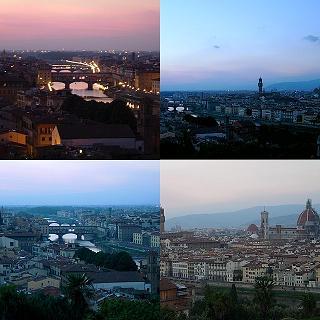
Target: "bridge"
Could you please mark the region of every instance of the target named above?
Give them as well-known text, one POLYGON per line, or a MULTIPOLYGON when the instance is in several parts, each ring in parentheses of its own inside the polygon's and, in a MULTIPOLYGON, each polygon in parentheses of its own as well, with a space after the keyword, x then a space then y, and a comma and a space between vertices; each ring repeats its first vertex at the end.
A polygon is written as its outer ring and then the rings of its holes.
POLYGON ((61 82, 65 84, 65 89, 69 89, 71 84, 75 82, 84 82, 88 84, 88 89, 92 91, 94 83, 101 84, 110 84, 113 86, 117 84, 121 80, 120 76, 112 73, 111 72, 107 73, 93 73, 74 71, 76 72, 51 72, 51 82, 61 82))
POLYGON ((98 227, 96 226, 65 226, 62 225, 58 226, 49 226, 48 229, 49 234, 54 234, 58 235, 59 239, 61 239, 63 235, 70 233, 75 234, 77 235, 77 239, 81 240, 81 237, 87 235, 92 236, 96 236, 99 232, 98 227))
POLYGON ((114 86, 121 81, 121 76, 111 72, 102 72, 97 64, 93 60, 89 63, 85 62, 79 62, 66 60, 59 63, 51 65, 51 82, 60 82, 65 84, 65 89, 70 89, 70 85, 75 82, 84 82, 88 84, 88 89, 92 91, 94 83, 106 85, 107 84, 114 86))

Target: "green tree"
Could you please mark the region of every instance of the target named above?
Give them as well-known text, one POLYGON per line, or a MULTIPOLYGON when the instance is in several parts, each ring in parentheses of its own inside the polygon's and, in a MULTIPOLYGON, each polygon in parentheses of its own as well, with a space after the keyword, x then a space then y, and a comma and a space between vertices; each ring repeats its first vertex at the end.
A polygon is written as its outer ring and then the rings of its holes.
POLYGON ((254 302, 258 305, 260 312, 260 313, 262 320, 266 320, 269 312, 272 307, 274 302, 273 293, 272 288, 273 290, 274 284, 273 279, 269 276, 264 276, 260 277, 257 277, 255 283, 254 302))
POLYGON ((311 293, 307 293, 303 295, 301 301, 302 312, 305 317, 310 317, 314 315, 316 308, 317 303, 316 300, 315 296, 311 293))
POLYGON ((159 301, 138 301, 116 300, 107 300, 103 302, 98 313, 102 320, 131 320, 135 319, 144 320, 152 320, 160 318, 160 314, 159 301))
POLYGON ((76 314, 81 315, 88 309, 88 301, 93 295, 93 291, 92 280, 88 278, 86 274, 69 274, 67 277, 67 283, 65 287, 64 286, 64 291, 71 304, 74 308, 76 314))

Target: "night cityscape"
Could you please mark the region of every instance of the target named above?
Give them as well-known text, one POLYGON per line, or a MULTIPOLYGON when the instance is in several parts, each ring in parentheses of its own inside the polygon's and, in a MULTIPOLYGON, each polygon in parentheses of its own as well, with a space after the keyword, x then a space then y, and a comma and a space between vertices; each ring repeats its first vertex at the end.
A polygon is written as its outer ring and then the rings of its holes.
POLYGON ((1 135, 0 158, 5 159, 159 159, 160 75, 159 30, 159 3, 155 1, 144 1, 138 9, 128 3, 125 11, 118 5, 101 1, 100 8, 94 8, 82 1, 78 4, 76 11, 72 3, 45 4, 38 1, 28 1, 34 10, 33 15, 39 17, 33 24, 29 24, 29 20, 17 6, 21 0, 16 0, 3 6, 4 24, 5 28, 0 31, 0 123, 1 135), (92 23, 90 28, 83 29, 82 16, 92 23), (19 20, 19 28, 15 25, 14 20, 19 20), (109 11, 103 15, 102 8, 109 11), (138 22, 142 16, 144 21, 138 22))

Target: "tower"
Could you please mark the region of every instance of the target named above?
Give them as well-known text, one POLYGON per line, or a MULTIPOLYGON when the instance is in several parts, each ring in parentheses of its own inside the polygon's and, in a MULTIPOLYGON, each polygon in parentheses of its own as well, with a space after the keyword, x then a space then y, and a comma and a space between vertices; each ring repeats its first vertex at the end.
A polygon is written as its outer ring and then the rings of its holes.
POLYGON ((261 76, 259 79, 258 85, 259 91, 259 95, 262 95, 263 93, 263 82, 261 76))
POLYGON ((268 212, 264 210, 264 211, 261 212, 261 226, 260 231, 262 239, 267 240, 268 238, 268 232, 269 228, 268 219, 268 212))
POLYGON ((164 224, 165 222, 164 208, 160 207, 160 234, 165 232, 164 224))
POLYGON ((0 226, 3 225, 3 216, 2 218, 3 206, 0 210, 0 226))

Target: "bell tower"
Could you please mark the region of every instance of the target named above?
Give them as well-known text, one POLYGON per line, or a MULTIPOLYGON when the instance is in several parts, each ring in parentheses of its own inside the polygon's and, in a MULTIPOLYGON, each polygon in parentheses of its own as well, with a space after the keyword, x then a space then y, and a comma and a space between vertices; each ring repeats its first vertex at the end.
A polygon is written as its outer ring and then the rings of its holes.
POLYGON ((268 240, 269 236, 268 234, 269 228, 268 217, 269 213, 265 210, 261 212, 261 223, 260 232, 262 239, 267 240, 268 240))
POLYGON ((160 234, 165 232, 164 223, 165 223, 165 219, 164 208, 160 207, 160 234))
POLYGON ((258 85, 259 91, 259 95, 262 95, 263 93, 263 82, 261 76, 259 79, 258 85))

